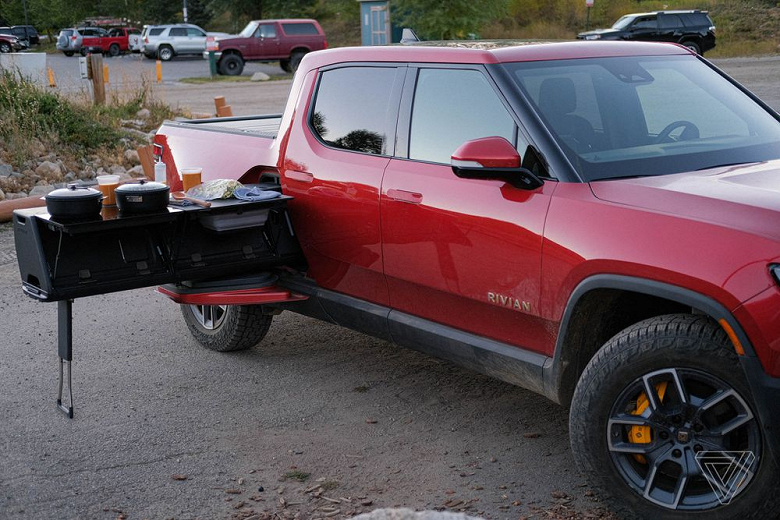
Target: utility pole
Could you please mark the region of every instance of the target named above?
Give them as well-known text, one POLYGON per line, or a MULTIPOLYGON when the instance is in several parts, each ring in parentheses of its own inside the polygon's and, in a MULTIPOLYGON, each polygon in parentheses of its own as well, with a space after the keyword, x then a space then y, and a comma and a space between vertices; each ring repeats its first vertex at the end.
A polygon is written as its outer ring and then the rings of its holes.
POLYGON ((188 21, 187 2, 187 0, 183 0, 183 20, 186 24, 188 21))
POLYGON ((27 8, 26 5, 26 0, 22 0, 24 13, 25 23, 25 25, 29 25, 27 8))

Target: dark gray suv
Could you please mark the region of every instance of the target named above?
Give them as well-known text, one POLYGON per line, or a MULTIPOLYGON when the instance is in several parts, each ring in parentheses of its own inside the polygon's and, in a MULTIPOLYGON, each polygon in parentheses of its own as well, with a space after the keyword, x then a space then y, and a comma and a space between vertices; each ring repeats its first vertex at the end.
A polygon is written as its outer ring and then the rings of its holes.
POLYGON ((689 10, 685 11, 662 11, 645 13, 629 14, 622 17, 609 29, 600 29, 580 33, 577 38, 583 40, 621 40, 667 42, 680 44, 699 54, 703 53, 715 47, 715 27, 707 11, 689 10))

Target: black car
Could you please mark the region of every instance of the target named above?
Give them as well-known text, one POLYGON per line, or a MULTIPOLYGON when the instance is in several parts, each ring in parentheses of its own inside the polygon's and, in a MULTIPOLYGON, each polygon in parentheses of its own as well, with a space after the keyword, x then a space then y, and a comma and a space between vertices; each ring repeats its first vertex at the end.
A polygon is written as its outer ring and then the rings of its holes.
POLYGON ((714 24, 706 11, 690 10, 686 11, 662 11, 646 13, 630 14, 623 16, 609 29, 599 29, 578 34, 577 38, 583 40, 621 40, 666 42, 677 43, 687 47, 696 53, 701 54, 715 47, 715 28, 714 24))
POLYGON ((26 42, 27 46, 39 44, 40 39, 39 34, 33 26, 29 25, 16 25, 9 27, 0 27, 0 34, 6 34, 16 36, 21 42, 26 42))

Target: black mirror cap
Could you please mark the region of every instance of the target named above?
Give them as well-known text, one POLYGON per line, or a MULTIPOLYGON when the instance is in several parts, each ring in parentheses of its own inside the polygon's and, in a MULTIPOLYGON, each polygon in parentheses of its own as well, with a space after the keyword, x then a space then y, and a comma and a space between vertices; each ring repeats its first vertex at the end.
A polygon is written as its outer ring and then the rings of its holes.
POLYGON ((522 167, 514 168, 489 168, 469 166, 461 166, 453 165, 452 168, 455 175, 460 178, 482 180, 500 180, 506 182, 516 188, 530 191, 539 188, 544 184, 543 180, 527 169, 522 167))

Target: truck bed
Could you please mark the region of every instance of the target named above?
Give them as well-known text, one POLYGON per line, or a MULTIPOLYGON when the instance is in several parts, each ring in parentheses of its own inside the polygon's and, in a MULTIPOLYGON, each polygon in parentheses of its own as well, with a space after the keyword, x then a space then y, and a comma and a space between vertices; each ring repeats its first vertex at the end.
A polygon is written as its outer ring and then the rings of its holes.
POLYGON ((175 121, 166 121, 159 131, 155 142, 164 146, 163 156, 168 168, 169 181, 172 188, 176 188, 178 179, 170 177, 182 168, 191 167, 202 167, 202 180, 223 179, 244 180, 250 182, 257 182, 256 175, 244 176, 249 172, 267 171, 276 169, 279 150, 275 143, 281 120, 281 115, 252 116, 175 121))

